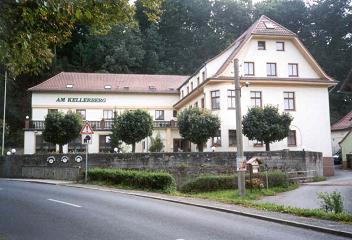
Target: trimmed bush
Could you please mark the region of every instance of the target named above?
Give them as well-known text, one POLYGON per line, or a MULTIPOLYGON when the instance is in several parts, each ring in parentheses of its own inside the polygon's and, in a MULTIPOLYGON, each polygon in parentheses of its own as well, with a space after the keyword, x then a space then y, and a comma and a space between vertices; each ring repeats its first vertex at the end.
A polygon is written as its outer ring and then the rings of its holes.
POLYGON ((180 190, 182 191, 180 192, 205 192, 210 191, 221 190, 237 188, 237 181, 235 181, 234 176, 235 175, 218 175, 220 176, 212 175, 205 175, 196 178, 183 185, 180 190))
MULTIPOLYGON (((181 192, 189 193, 190 192, 207 192, 219 190, 234 189, 238 189, 237 175, 235 174, 233 175, 206 175, 198 177, 188 182, 181 187, 181 192)), ((289 182, 287 176, 284 172, 278 171, 268 171, 268 177, 269 187, 285 187, 285 188, 289 186, 289 182)), ((265 173, 260 173, 259 176, 260 182, 263 182, 265 187, 266 181, 266 177, 265 173)), ((246 174, 246 187, 249 187, 249 174, 246 174)), ((259 178, 254 176, 253 176, 253 179, 259 178)))
MULTIPOLYGON (((275 171, 268 171, 268 177, 269 187, 288 187, 289 185, 289 180, 287 176, 284 172, 277 170, 275 171)), ((265 185, 266 183, 266 177, 265 172, 260 172, 259 175, 265 185)))
POLYGON ((103 184, 118 185, 137 189, 152 190, 166 192, 170 192, 175 191, 176 187, 175 179, 169 174, 165 172, 152 172, 148 171, 128 170, 109 168, 93 168, 88 170, 89 181, 95 181, 105 183, 103 184))

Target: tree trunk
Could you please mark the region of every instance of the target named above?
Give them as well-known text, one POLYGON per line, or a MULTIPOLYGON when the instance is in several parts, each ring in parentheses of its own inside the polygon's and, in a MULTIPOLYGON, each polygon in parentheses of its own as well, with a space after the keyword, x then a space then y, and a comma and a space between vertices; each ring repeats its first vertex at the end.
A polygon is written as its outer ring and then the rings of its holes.
POLYGON ((270 151, 270 143, 269 142, 265 142, 266 151, 270 151))
POLYGON ((137 144, 133 143, 132 144, 132 151, 134 154, 135 150, 135 145, 137 144))
POLYGON ((63 145, 61 144, 59 144, 59 153, 63 153, 63 145))
POLYGON ((197 147, 199 152, 203 152, 203 144, 197 144, 197 147))

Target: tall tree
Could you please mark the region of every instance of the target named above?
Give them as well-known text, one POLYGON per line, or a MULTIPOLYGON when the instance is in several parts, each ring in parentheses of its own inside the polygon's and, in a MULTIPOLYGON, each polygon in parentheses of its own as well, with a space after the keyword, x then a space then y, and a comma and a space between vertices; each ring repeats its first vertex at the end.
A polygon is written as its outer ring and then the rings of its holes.
MULTIPOLYGON (((66 1, 60 0, 46 1, 24 0, 12 1, 14 0, 2 0, 0 4, 1 13, 0 18, 0 63, 3 63, 10 72, 14 76, 24 73, 33 73, 38 74, 42 69, 50 64, 54 55, 53 50, 55 46, 60 46, 69 40, 76 23, 81 23, 86 24, 90 29, 91 33, 105 33, 109 31, 113 25, 121 23, 131 23, 133 20, 134 9, 128 0, 102 0, 96 1, 80 0, 66 1)), ((160 0, 142 0, 141 3, 148 9, 147 16, 151 19, 156 20, 160 9, 160 0)))

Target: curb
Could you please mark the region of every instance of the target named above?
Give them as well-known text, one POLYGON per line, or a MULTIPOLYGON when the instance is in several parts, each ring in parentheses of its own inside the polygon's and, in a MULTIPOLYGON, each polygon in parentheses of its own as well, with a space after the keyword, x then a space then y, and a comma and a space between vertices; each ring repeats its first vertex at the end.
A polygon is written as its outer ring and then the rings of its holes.
POLYGON ((272 222, 290 226, 298 227, 310 230, 331 234, 339 236, 352 238, 352 232, 341 231, 330 228, 322 227, 315 225, 308 224, 295 221, 288 220, 277 218, 269 217, 264 215, 251 213, 240 211, 219 207, 185 201, 172 199, 164 197, 150 196, 152 195, 144 194, 127 192, 122 190, 104 189, 93 187, 88 186, 76 185, 68 183, 61 183, 38 181, 33 180, 11 179, 4 179, 6 180, 27 182, 43 184, 64 186, 69 187, 79 188, 109 192, 119 193, 133 196, 146 198, 175 203, 191 206, 203 208, 211 210, 244 216, 258 219, 272 222))

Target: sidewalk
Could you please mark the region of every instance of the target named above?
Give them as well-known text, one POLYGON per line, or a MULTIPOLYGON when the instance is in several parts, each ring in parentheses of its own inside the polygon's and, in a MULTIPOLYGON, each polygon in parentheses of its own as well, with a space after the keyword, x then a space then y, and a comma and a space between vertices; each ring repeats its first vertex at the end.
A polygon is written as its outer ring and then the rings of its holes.
POLYGON ((251 208, 247 208, 236 205, 222 203, 210 200, 194 198, 182 197, 174 196, 163 194, 131 190, 125 190, 101 186, 81 184, 71 182, 54 180, 30 179, 8 179, 8 180, 50 184, 72 187, 119 193, 142 197, 149 198, 194 206, 205 208, 218 211, 241 215, 278 223, 288 225, 314 230, 315 231, 324 232, 336 235, 348 237, 352 237, 352 225, 331 221, 312 218, 302 217, 281 213, 264 211, 251 208))

